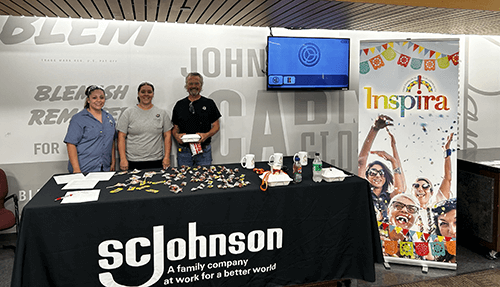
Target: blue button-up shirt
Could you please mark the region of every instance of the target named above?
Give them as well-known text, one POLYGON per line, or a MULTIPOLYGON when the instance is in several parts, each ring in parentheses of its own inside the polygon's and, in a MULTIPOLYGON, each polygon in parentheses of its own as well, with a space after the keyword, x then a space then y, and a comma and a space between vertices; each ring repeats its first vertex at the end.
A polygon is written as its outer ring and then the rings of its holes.
MULTIPOLYGON (((111 163, 113 148, 113 141, 115 137, 115 120, 110 114, 102 109, 102 123, 97 120, 91 113, 85 109, 72 116, 64 142, 76 145, 79 164, 82 172, 105 171, 109 171, 111 163)), ((73 170, 71 163, 68 163, 68 169, 71 174, 73 170)))

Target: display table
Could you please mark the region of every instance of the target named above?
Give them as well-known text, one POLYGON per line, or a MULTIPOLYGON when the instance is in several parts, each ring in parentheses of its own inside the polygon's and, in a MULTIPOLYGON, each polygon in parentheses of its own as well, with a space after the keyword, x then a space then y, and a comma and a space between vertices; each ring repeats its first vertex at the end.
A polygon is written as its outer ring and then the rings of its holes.
MULTIPOLYGON (((378 231, 368 182, 356 176, 351 176, 340 182, 312 182, 311 160, 303 173, 303 183, 269 188, 266 192, 259 189, 261 181, 258 175, 237 165, 225 165, 229 169, 239 168, 239 175, 252 184, 241 188, 220 189, 216 187, 190 191, 200 183, 190 181, 181 193, 172 193, 165 184, 157 184, 150 188, 160 190, 156 193, 139 190, 110 193, 108 186, 124 181, 131 175, 114 175, 109 182, 99 182, 100 195, 98 201, 73 204, 61 204, 53 200, 65 194, 52 177, 24 208, 15 259, 12 286, 166 286, 279 286, 345 278, 360 279, 367 281, 375 281, 374 262, 383 262, 378 231)), ((158 174, 147 181, 156 182, 166 179, 158 174)), ((285 157, 284 164, 291 169, 291 157, 285 157)), ((269 169, 268 163, 257 163, 256 167, 269 169)))
POLYGON ((457 215, 459 223, 460 242, 467 244, 479 244, 500 253, 500 215, 499 210, 500 198, 499 194, 500 188, 500 148, 489 148, 487 149, 467 149, 458 151, 457 175, 458 207, 458 211, 457 215))

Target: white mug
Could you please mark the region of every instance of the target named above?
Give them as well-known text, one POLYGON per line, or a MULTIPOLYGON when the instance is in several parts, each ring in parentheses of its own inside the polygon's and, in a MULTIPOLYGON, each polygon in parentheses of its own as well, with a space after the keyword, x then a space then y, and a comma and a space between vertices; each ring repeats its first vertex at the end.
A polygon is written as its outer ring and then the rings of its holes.
POLYGON ((274 153, 274 154, 270 156, 269 161, 269 165, 273 167, 272 168, 277 170, 282 168, 283 164, 283 154, 281 153, 274 153))
POLYGON ((303 151, 301 151, 297 152, 294 156, 294 161, 295 159, 295 157, 298 156, 300 160, 301 165, 303 166, 307 166, 308 160, 307 156, 307 152, 303 151))
POLYGON ((241 160, 240 162, 241 166, 247 169, 253 169, 255 166, 255 155, 253 154, 246 154, 241 160))

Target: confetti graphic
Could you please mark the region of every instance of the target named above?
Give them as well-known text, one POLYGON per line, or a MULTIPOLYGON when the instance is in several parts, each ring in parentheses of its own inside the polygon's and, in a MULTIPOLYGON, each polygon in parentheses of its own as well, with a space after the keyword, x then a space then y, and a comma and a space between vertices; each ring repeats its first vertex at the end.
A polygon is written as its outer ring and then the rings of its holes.
POLYGON ((458 93, 459 89, 458 76, 458 40, 447 40, 425 41, 409 40, 407 41, 360 41, 360 47, 358 165, 358 175, 367 179, 372 187, 372 197, 377 204, 376 209, 384 255, 396 259, 401 258, 414 260, 433 261, 433 264, 456 264, 456 234, 444 228, 445 224, 438 224, 438 220, 450 220, 444 217, 456 212, 456 204, 445 204, 445 209, 433 211, 432 206, 443 199, 456 203, 456 153, 459 134, 458 123, 458 93), (372 176, 376 173, 367 173, 368 168, 383 170, 389 176, 372 176))

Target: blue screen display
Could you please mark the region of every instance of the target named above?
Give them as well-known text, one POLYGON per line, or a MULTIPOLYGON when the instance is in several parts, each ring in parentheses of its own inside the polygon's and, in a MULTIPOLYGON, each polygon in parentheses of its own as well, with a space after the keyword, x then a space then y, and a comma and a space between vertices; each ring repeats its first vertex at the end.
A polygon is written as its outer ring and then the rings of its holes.
POLYGON ((279 89, 348 89, 349 85, 349 62, 350 40, 338 38, 312 38, 290 37, 278 37, 268 36, 267 65, 267 86, 268 90, 279 89))

